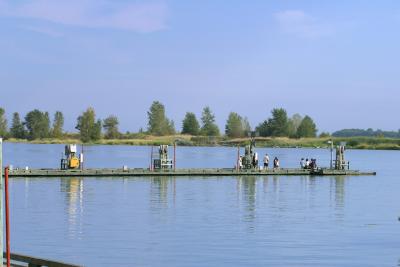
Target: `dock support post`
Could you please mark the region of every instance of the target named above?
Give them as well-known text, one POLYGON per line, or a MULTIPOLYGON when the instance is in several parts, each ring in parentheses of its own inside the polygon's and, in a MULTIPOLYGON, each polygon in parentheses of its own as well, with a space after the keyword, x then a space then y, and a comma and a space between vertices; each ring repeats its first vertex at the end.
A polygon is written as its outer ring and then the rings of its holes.
POLYGON ((175 162, 173 162, 174 166, 173 164, 174 170, 175 172, 176 168, 176 142, 174 142, 174 157, 173 161, 175 162))
POLYGON ((2 206, 3 200, 3 170, 2 159, 3 141, 1 137, 0 138, 0 253, 0 262, 3 263, 3 231, 3 204, 2 206))
POLYGON ((6 253, 7 263, 7 267, 10 267, 10 260, 11 262, 10 255, 10 224, 9 219, 10 221, 9 206, 9 192, 8 179, 9 169, 7 166, 5 169, 5 179, 4 177, 5 184, 4 182, 5 188, 5 199, 6 219, 6 253))
POLYGON ((329 145, 330 143, 330 155, 331 153, 330 158, 330 169, 333 169, 333 140, 329 140, 328 143, 329 145))
POLYGON ((236 170, 239 171, 239 167, 240 155, 240 148, 238 145, 237 150, 237 159, 236 166, 236 170))
POLYGON ((151 150, 150 161, 150 171, 153 171, 153 146, 151 146, 151 150))

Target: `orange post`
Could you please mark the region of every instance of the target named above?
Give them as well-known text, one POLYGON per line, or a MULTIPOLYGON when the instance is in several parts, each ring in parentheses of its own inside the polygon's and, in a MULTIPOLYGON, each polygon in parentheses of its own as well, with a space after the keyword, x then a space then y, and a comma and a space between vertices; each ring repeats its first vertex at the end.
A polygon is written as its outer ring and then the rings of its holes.
POLYGON ((6 219, 6 253, 7 263, 7 267, 10 267, 10 233, 9 214, 9 190, 8 183, 9 169, 7 166, 5 169, 5 199, 6 219))

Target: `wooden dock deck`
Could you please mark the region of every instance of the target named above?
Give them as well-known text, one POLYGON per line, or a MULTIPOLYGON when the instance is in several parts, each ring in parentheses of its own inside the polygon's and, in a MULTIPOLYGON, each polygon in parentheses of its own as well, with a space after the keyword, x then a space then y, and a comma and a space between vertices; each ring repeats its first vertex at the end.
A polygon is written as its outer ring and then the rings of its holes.
MULTIPOLYGON (((11 262, 10 266, 13 267, 40 267, 44 266, 49 267, 83 267, 83 265, 78 265, 66 263, 58 261, 51 260, 38 258, 21 254, 11 253, 10 256, 11 262)), ((3 266, 7 266, 6 263, 6 254, 4 251, 3 256, 4 262, 3 266)))
POLYGON ((103 168, 99 169, 70 170, 52 169, 31 169, 27 170, 23 169, 18 169, 10 170, 9 177, 63 177, 143 177, 166 176, 278 176, 276 175, 286 176, 290 175, 295 176, 349 176, 376 175, 376 172, 361 171, 355 170, 338 170, 323 168, 314 170, 306 169, 287 168, 260 170, 238 170, 231 168, 215 168, 203 169, 199 168, 187 169, 175 169, 151 170, 142 168, 126 169, 120 169, 103 168))

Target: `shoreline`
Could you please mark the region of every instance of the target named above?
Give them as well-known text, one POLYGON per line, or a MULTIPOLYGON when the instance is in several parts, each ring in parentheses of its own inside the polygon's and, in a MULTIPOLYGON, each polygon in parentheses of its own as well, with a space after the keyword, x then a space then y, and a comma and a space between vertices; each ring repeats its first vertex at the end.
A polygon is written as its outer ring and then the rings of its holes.
MULTIPOLYGON (((335 144, 342 142, 347 142, 346 146, 350 149, 369 150, 400 150, 400 139, 385 138, 377 137, 355 137, 309 138, 293 139, 285 137, 257 137, 256 140, 257 147, 292 148, 329 148, 328 141, 332 139, 335 144)), ((249 143, 249 138, 239 138, 229 139, 225 137, 209 137, 180 135, 172 136, 148 136, 138 139, 101 139, 97 141, 89 143, 85 143, 85 145, 118 145, 141 146, 157 146, 163 144, 173 145, 175 141, 178 146, 209 147, 216 147, 220 146, 231 147, 244 146, 249 143)), ((53 138, 32 140, 11 138, 4 140, 4 143, 48 144, 82 144, 81 140, 72 138, 58 139, 53 138)))

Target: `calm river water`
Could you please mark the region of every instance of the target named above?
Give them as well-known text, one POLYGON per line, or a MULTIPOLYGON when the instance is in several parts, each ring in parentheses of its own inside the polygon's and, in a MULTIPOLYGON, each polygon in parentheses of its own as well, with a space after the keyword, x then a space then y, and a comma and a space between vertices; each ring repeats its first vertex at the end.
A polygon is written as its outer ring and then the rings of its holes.
MULTIPOLYGON (((400 176, 400 151, 350 151, 346 152, 352 168, 378 171, 378 176, 348 177, 272 177, 230 177, 128 178, 87 178, 11 179, 11 248, 15 252, 90 266, 172 266, 176 267, 207 266, 400 266, 400 176)), ((85 148, 86 167, 149 167, 150 147, 116 146, 91 146, 85 148)), ((6 143, 4 150, 5 163, 20 167, 43 168, 58 167, 63 145, 35 145, 6 143)), ((215 148, 179 147, 177 151, 177 167, 234 167, 237 149, 221 147, 215 148)), ((329 166, 330 152, 325 149, 259 149, 260 157, 266 152, 279 158, 282 167, 297 167, 300 157, 316 157, 320 165, 329 166)))

